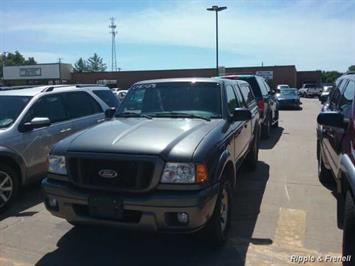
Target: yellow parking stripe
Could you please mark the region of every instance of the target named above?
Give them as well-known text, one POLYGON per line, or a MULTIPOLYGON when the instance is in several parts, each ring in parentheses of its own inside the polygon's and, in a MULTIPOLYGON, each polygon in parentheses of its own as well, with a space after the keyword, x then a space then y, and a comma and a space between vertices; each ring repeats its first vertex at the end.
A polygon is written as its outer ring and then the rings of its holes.
POLYGON ((306 227, 305 229, 306 221, 306 212, 303 210, 296 209, 280 208, 279 218, 278 221, 277 228, 274 241, 279 245, 287 247, 299 247, 297 248, 303 247, 303 243, 305 235, 306 227))

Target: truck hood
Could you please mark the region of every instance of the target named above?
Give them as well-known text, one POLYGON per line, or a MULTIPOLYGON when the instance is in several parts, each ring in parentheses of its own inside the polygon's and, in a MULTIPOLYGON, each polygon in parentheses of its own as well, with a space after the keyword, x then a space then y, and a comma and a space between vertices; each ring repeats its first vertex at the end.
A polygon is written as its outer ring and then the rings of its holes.
POLYGON ((155 118, 151 119, 139 118, 121 118, 106 122, 86 130, 72 137, 71 141, 64 141, 67 143, 66 152, 81 152, 133 154, 159 155, 163 158, 175 159, 178 160, 191 159, 196 148, 201 141, 207 134, 210 131, 223 121, 217 120, 206 121, 198 119, 173 118, 155 118))

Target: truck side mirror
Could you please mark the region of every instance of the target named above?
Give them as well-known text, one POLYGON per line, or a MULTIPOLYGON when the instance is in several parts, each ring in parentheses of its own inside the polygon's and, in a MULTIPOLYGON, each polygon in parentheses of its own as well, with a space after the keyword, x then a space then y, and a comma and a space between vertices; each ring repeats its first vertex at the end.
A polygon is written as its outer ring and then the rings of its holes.
POLYGON ((251 119, 252 117, 252 115, 250 110, 246 108, 235 108, 233 112, 233 121, 246 121, 251 119))
POLYGON ((105 110, 105 118, 108 119, 112 119, 115 113, 116 113, 116 109, 115 107, 111 107, 105 110))
POLYGON ((344 116, 339 112, 330 111, 328 112, 324 112, 319 114, 317 118, 317 120, 318 124, 328 126, 341 128, 344 127, 345 123, 344 116))

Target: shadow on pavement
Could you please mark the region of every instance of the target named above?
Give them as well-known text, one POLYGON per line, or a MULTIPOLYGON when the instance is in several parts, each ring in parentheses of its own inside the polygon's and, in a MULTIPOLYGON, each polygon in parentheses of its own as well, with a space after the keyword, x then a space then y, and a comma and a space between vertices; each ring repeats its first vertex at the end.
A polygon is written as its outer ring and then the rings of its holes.
POLYGON ((256 223, 267 181, 269 177, 269 165, 259 161, 257 170, 252 173, 243 170, 238 175, 238 186, 234 194, 234 204, 232 220, 231 239, 224 248, 212 248, 194 238, 182 235, 163 235, 139 232, 121 231, 110 228, 99 228, 95 227, 73 228, 69 231, 58 241, 56 250, 47 254, 38 261, 36 265, 153 265, 229 265, 234 266, 243 265, 250 242, 256 245, 272 244, 272 239, 253 239, 252 235, 256 223))
POLYGON ((299 107, 279 107, 279 110, 282 111, 302 111, 303 109, 301 106, 299 107))
POLYGON ((277 143, 281 137, 283 133, 284 129, 285 128, 279 127, 275 128, 272 128, 270 136, 268 139, 265 139, 261 140, 259 149, 272 149, 277 143))
POLYGON ((20 217, 31 216, 37 213, 36 211, 27 211, 27 210, 43 201, 42 200, 41 192, 40 185, 40 184, 41 183, 37 182, 30 185, 23 187, 19 193, 18 197, 15 201, 12 206, 10 206, 8 210, 7 209, 4 213, 0 213, 0 221, 1 221, 6 218, 11 217, 20 217))

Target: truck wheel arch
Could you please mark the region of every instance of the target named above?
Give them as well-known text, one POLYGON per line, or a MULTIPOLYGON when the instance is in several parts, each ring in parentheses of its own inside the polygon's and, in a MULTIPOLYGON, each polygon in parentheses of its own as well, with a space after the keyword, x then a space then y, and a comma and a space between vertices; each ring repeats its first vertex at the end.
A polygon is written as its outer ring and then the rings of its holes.
POLYGON ((351 160, 348 155, 344 154, 341 156, 340 163, 340 174, 339 174, 341 178, 341 188, 337 190, 339 191, 340 189, 341 195, 342 193, 344 197, 347 190, 349 191, 353 198, 354 201, 355 199, 355 169, 351 160))
POLYGON ((218 180, 219 182, 222 178, 224 173, 227 173, 227 176, 231 178, 231 182, 233 187, 235 187, 236 183, 236 174, 235 164, 234 164, 230 154, 227 150, 223 152, 219 159, 217 168, 218 180))

